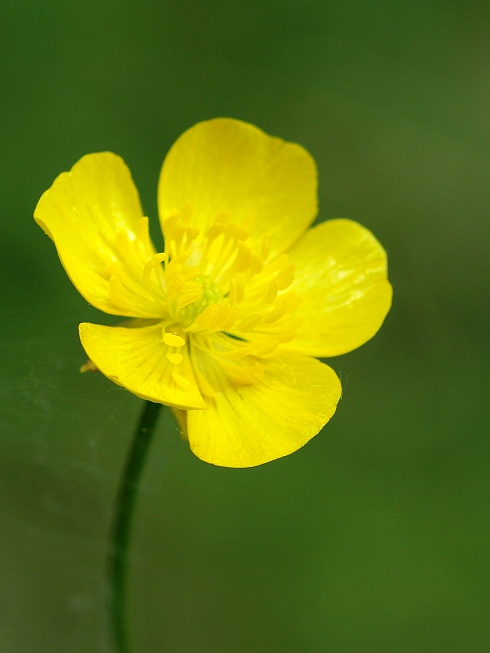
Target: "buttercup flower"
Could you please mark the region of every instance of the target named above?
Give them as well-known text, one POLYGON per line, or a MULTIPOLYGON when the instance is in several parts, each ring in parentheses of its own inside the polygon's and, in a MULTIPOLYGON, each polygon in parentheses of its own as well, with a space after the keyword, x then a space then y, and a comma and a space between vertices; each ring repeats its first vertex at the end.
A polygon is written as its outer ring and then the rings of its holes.
POLYGON ((373 235, 359 224, 345 219, 330 220, 309 229, 317 213, 317 174, 313 159, 301 146, 270 137, 252 125, 232 119, 216 119, 197 124, 182 135, 172 147, 163 164, 158 189, 159 212, 166 250, 160 254, 154 248, 131 175, 121 158, 109 152, 85 155, 69 172, 61 174, 39 200, 34 219, 53 240, 66 273, 87 301, 102 311, 132 319, 117 328, 86 323, 80 325, 80 341, 93 364, 109 378, 144 399, 172 406, 195 454, 206 462, 229 467, 250 467, 293 453, 316 434, 333 415, 342 390, 335 371, 315 358, 335 356, 351 351, 371 338, 380 327, 392 301, 385 252, 373 235))

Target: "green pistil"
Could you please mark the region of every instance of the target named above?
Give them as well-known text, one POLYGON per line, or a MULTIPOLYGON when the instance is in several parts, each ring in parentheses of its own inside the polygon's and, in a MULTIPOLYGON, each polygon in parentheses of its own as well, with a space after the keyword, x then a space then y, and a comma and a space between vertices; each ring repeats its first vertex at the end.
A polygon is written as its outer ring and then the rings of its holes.
POLYGON ((196 318, 211 304, 219 304, 224 300, 224 296, 216 283, 207 275, 201 275, 194 280, 202 285, 202 295, 200 299, 182 309, 179 314, 179 322, 184 326, 188 326, 193 323, 196 318))

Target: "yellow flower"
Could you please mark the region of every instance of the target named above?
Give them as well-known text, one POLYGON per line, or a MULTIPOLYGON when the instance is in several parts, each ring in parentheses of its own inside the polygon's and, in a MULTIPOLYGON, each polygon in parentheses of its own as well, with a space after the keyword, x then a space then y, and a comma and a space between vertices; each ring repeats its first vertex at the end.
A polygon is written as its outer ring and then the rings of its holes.
POLYGON ((165 241, 165 252, 155 251, 130 172, 120 157, 108 152, 85 155, 69 172, 61 174, 39 200, 34 219, 54 241, 62 264, 73 283, 88 302, 104 312, 135 319, 124 326, 110 327, 86 323, 80 324, 80 340, 90 360, 109 378, 144 399, 172 406, 195 454, 206 462, 234 468, 258 465, 296 451, 320 431, 333 414, 341 394, 341 385, 333 369, 313 358, 341 355, 363 344, 378 331, 391 304, 385 252, 373 235, 359 224, 345 219, 331 220, 308 229, 317 214, 317 176, 314 161, 302 147, 269 136, 252 125, 232 119, 216 119, 197 124, 179 137, 163 163, 158 190, 159 213, 165 241))

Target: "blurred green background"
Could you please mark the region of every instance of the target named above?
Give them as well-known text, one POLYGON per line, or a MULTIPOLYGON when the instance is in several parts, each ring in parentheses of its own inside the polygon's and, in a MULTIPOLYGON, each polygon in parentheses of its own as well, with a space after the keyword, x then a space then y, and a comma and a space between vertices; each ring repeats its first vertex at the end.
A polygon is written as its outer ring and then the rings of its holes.
POLYGON ((489 202, 490 9, 476 0, 412 0, 403 2, 336 0, 194 0, 2 1, 0 5, 1 232, 0 413, 0 650, 11 653, 101 653, 110 651, 104 610, 106 538, 116 486, 142 401, 98 375, 79 375, 84 356, 76 331, 79 321, 108 322, 108 318, 86 304, 70 284, 49 241, 30 217, 39 197, 61 171, 69 169, 84 153, 109 149, 123 156, 131 169, 157 238, 156 185, 163 156, 180 133, 199 120, 224 115, 252 122, 269 133, 303 144, 316 158, 320 177, 320 219, 351 216, 372 230, 388 251, 395 303, 379 335, 361 349, 330 362, 342 378, 345 393, 334 418, 311 443, 290 457, 250 470, 219 469, 198 461, 178 438, 170 417, 161 421, 145 475, 137 512, 131 561, 131 611, 136 653, 324 653, 480 653, 490 649, 490 452, 488 408, 489 202))

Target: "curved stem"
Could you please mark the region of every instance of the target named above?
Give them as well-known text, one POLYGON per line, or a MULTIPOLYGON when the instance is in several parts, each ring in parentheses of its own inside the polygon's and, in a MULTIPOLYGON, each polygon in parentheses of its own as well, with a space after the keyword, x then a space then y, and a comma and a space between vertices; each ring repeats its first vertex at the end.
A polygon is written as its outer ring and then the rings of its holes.
POLYGON ((125 619, 126 601, 127 561, 130 540, 132 521, 139 482, 147 453, 162 405, 151 402, 146 400, 134 436, 131 448, 127 458, 115 503, 114 519, 110 536, 108 559, 109 591, 109 611, 114 649, 118 653, 130 653, 128 630, 125 619))

